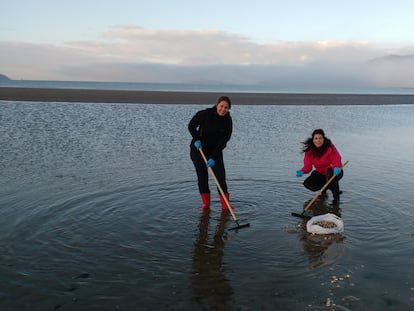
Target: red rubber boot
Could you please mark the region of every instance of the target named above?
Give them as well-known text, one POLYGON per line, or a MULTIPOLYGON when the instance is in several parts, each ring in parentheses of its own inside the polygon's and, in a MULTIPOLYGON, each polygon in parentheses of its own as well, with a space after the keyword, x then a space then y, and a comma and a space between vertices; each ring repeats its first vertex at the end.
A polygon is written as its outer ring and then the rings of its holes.
MULTIPOLYGON (((220 193, 220 200, 222 208, 222 210, 228 210, 228 207, 222 195, 220 193)), ((225 197, 226 197, 228 202, 230 203, 230 197, 229 193, 225 193, 225 197)))
POLYGON ((208 210, 210 208, 211 194, 209 193, 204 193, 200 194, 201 196, 202 201, 203 205, 202 206, 202 210, 208 210))

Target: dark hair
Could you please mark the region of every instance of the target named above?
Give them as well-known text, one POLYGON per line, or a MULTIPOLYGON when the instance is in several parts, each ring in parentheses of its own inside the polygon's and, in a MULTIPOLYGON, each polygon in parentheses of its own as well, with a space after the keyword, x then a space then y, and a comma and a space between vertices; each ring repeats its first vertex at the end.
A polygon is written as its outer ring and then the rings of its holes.
POLYGON ((228 103, 229 107, 230 110, 231 108, 231 101, 229 97, 227 96, 220 96, 217 100, 216 105, 222 101, 226 101, 228 103))
POLYGON ((317 157, 321 157, 332 143, 330 139, 326 137, 324 132, 323 129, 317 129, 313 131, 312 136, 307 139, 306 141, 302 142, 303 146, 302 151, 305 152, 310 151, 317 157), (318 148, 314 145, 313 140, 313 139, 316 134, 319 134, 323 136, 324 140, 323 144, 322 146, 318 148))

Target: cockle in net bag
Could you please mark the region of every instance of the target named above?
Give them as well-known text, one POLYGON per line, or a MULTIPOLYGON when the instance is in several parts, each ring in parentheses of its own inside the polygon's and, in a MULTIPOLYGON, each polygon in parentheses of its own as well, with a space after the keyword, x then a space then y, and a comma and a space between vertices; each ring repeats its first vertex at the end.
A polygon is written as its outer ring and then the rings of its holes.
POLYGON ((328 234, 341 233, 344 229, 344 225, 342 219, 336 215, 329 213, 325 214, 312 217, 307 223, 306 226, 307 232, 314 234, 328 234))

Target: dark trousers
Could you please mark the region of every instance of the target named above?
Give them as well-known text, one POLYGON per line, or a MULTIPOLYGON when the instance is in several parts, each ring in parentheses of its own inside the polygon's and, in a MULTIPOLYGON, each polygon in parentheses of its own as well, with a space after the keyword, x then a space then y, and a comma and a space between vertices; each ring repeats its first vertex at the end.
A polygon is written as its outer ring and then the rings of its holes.
MULTIPOLYGON (((198 150, 191 149, 190 156, 194 165, 197 174, 199 193, 210 193, 209 185, 209 181, 208 170, 205 163, 200 154, 198 150)), ((226 176, 223 158, 222 153, 218 157, 214 158, 215 162, 214 168, 212 167, 213 171, 216 176, 219 183, 224 193, 228 193, 226 181, 226 176)))
MULTIPOLYGON (((324 175, 314 170, 304 181, 303 184, 306 188, 312 191, 319 191, 333 175, 333 170, 329 169, 326 175, 324 175)), ((333 180, 329 185, 327 189, 331 190, 334 200, 339 200, 340 191, 339 186, 339 181, 343 176, 343 169, 340 174, 336 177, 333 180)))

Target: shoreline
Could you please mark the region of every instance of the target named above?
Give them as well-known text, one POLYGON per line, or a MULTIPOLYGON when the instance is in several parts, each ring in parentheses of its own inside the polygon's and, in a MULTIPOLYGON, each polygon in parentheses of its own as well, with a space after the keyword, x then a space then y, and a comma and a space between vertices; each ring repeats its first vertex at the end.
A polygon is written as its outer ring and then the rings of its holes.
POLYGON ((214 105, 218 97, 222 95, 226 95, 230 97, 234 105, 383 105, 406 104, 414 104, 414 95, 396 94, 345 94, 293 93, 239 93, 227 92, 159 91, 127 90, 76 89, 58 88, 37 88, 15 87, 0 87, 0 101, 22 101, 45 102, 67 102, 90 103, 119 103, 152 104, 199 104, 214 105), (394 101, 398 97, 398 102, 394 101))

